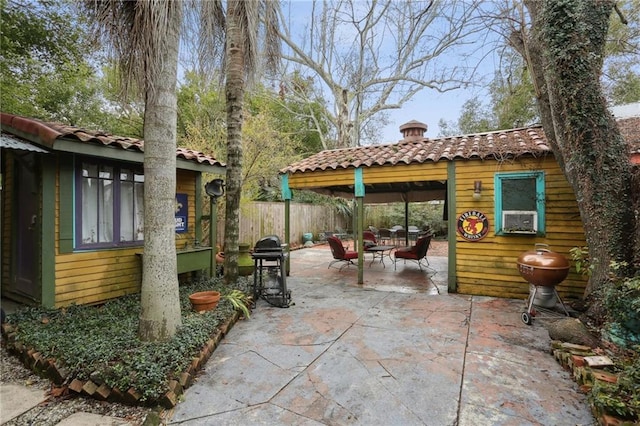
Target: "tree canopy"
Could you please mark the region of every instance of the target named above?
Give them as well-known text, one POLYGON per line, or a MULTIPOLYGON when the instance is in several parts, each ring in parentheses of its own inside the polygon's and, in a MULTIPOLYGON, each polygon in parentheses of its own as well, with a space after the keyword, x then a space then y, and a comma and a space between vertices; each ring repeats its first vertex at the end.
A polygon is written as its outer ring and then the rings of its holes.
MULTIPOLYGON (((492 26, 503 35, 503 43, 500 49, 500 64, 491 82, 486 87, 487 96, 475 95, 464 103, 457 122, 441 120, 439 124, 441 135, 446 136, 520 127, 541 122, 535 100, 536 96, 531 75, 523 57, 514 47, 516 41, 513 37, 529 25, 528 18, 520 3, 516 2, 512 6, 501 9, 494 18, 496 25, 492 26)), ((614 12, 610 17, 606 39, 603 71, 600 80, 608 105, 621 105, 640 101, 640 20, 632 18, 640 16, 640 0, 626 0, 618 3, 619 14, 614 12)))
POLYGON ((481 3, 474 1, 443 2, 429 1, 399 2, 390 0, 375 2, 347 1, 314 2, 305 14, 311 18, 302 24, 296 19, 280 18, 283 25, 280 36, 287 47, 282 58, 288 63, 287 76, 298 76, 297 80, 282 79, 287 96, 295 96, 306 102, 312 100, 324 106, 323 110, 314 112, 333 125, 327 133, 321 133, 323 149, 356 146, 371 140, 386 120, 385 111, 399 108, 424 88, 443 92, 463 87, 470 82, 474 64, 470 64, 469 57, 481 46, 470 47, 473 39, 482 39, 486 27, 482 24, 478 10, 481 3), (308 78, 315 82, 305 90, 299 90, 297 85, 308 78), (459 62, 452 62, 451 57, 459 57, 459 62))
POLYGON ((67 2, 55 0, 47 2, 22 2, 11 0, 0 0, 0 70, 1 80, 0 103, 4 112, 48 120, 59 121, 74 125, 94 124, 100 121, 100 89, 87 53, 89 44, 83 23, 67 2))

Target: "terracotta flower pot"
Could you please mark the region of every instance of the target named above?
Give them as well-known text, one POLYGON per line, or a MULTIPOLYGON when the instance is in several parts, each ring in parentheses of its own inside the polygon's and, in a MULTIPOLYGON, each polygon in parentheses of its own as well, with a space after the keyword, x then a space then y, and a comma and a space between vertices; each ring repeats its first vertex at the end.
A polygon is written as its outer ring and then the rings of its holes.
POLYGON ((220 292, 216 291, 205 291, 201 292, 197 292, 190 295, 189 299, 192 305, 193 310, 197 312, 202 312, 212 310, 216 308, 219 302, 220 298, 220 292))

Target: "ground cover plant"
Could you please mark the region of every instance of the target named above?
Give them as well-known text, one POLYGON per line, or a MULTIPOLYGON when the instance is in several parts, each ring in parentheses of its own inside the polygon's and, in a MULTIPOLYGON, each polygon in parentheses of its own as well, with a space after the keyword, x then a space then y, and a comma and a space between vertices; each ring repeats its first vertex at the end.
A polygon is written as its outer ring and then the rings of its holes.
POLYGON ((617 383, 596 383, 590 395, 590 399, 596 408, 604 412, 612 413, 626 420, 636 422, 640 420, 640 277, 625 278, 619 279, 613 276, 611 285, 597 290, 607 316, 604 322, 602 334, 617 347, 623 349, 620 354, 626 356, 619 356, 616 365, 612 370, 618 375, 617 383))
MULTIPOLYGON (((589 393, 590 402, 598 412, 609 413, 634 422, 640 421, 640 277, 622 278, 618 277, 616 272, 627 265, 611 262, 610 285, 602 287, 594 293, 598 296, 592 299, 599 307, 591 312, 589 317, 584 318, 584 323, 589 324, 593 334, 599 337, 602 342, 609 342, 608 347, 615 360, 615 365, 608 369, 619 377, 615 383, 601 382, 597 381, 589 393)), ((590 277, 594 266, 590 261, 587 247, 575 247, 569 250, 577 272, 590 277)))
POLYGON ((73 305, 60 309, 24 308, 8 316, 7 321, 16 328, 16 340, 41 353, 44 358, 53 358, 62 363, 69 373, 68 378, 103 382, 111 387, 125 390, 134 387, 142 396, 140 402, 150 403, 162 396, 170 380, 175 379, 186 369, 193 358, 221 324, 234 315, 237 309, 238 291, 248 292, 249 280, 241 277, 233 287, 226 286, 221 278, 214 278, 210 280, 199 280, 179 286, 182 317, 182 325, 172 340, 161 343, 141 342, 137 336, 140 303, 138 294, 122 297, 99 306, 73 305), (217 308, 200 314, 192 310, 188 297, 191 293, 205 290, 215 290, 232 297, 222 297, 217 308))

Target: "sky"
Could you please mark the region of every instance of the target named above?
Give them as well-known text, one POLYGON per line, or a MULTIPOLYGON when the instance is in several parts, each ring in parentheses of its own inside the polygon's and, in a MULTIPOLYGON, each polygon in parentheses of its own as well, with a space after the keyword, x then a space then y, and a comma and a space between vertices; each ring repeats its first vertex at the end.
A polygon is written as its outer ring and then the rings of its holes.
POLYGON ((471 91, 467 89, 460 89, 444 93, 439 93, 428 89, 424 89, 415 96, 414 99, 399 110, 391 110, 389 116, 391 123, 384 128, 381 142, 396 142, 402 138, 399 128, 403 124, 414 119, 427 125, 426 137, 433 138, 437 137, 440 130, 438 124, 441 119, 450 122, 456 122, 460 114, 464 102, 473 96, 471 91))
MULTIPOLYGON (((425 88, 418 93, 400 109, 385 110, 389 117, 390 124, 384 127, 377 143, 389 143, 396 142, 401 139, 400 126, 411 120, 416 120, 426 124, 427 128, 426 136, 432 138, 437 137, 440 130, 438 124, 441 119, 455 123, 460 115, 463 104, 475 95, 486 93, 486 89, 477 87, 469 89, 459 89, 441 93, 433 89, 425 88)), ((291 0, 282 3, 286 15, 292 23, 291 33, 295 34, 297 28, 299 32, 309 23, 311 12, 311 0, 291 0)), ((486 76, 493 74, 495 59, 490 58, 483 61, 481 74, 486 76)), ((447 58, 447 65, 456 65, 451 63, 450 54, 447 58)))

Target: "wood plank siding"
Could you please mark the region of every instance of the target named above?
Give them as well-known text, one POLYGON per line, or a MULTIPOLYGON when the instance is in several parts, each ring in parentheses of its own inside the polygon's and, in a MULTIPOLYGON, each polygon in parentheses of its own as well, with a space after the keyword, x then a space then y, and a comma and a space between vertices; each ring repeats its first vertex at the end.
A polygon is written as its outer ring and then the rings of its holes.
POLYGON ((348 185, 353 183, 354 179, 354 168, 349 168, 347 169, 340 169, 336 170, 330 169, 322 171, 318 171, 310 174, 297 173, 289 175, 289 180, 291 188, 302 189, 318 188, 322 187, 340 185, 348 185))
POLYGON ((445 161, 436 163, 416 164, 403 165, 402 167, 387 165, 379 167, 363 168, 363 180, 365 184, 406 182, 435 181, 443 181, 447 179, 447 164, 445 161))
MULTIPOLYGON (((549 156, 537 159, 524 158, 515 161, 473 160, 455 162, 456 216, 450 226, 454 226, 458 216, 468 210, 479 210, 488 217, 490 226, 489 234, 483 239, 475 242, 467 241, 457 234, 456 241, 456 262, 457 292, 466 294, 492 296, 511 298, 525 298, 529 291, 529 284, 518 274, 516 261, 521 252, 533 250, 535 242, 547 244, 551 250, 562 254, 570 260, 569 250, 573 247, 586 245, 584 231, 573 191, 553 157, 549 156), (545 171, 545 191, 546 237, 523 235, 495 236, 494 187, 494 174, 500 172, 520 172, 523 171, 545 171), (482 180, 482 198, 477 201, 472 198, 475 180, 482 180)), ((581 298, 586 284, 586 279, 575 272, 575 267, 572 265, 568 278, 556 287, 563 298, 581 298)))
MULTIPOLYGON (((1 271, 2 293, 5 294, 10 290, 11 256, 8 255, 12 252, 12 223, 14 223, 13 204, 5 201, 2 205, 2 248, 1 271)), ((3 200, 12 200, 14 196, 14 177, 13 156, 13 152, 7 152, 2 158, 4 168, 2 178, 2 186, 3 200)))
MULTIPOLYGON (((510 156, 503 159, 482 160, 457 158, 453 161, 428 161, 423 163, 374 165, 362 168, 363 185, 429 181, 448 181, 454 197, 450 200, 455 209, 455 215, 449 214, 449 228, 455 230, 458 216, 466 211, 477 210, 488 216, 490 227, 489 234, 482 240, 473 242, 465 240, 456 232, 450 234, 449 289, 457 293, 512 298, 526 298, 529 293, 529 284, 519 275, 516 262, 519 255, 525 251, 533 250, 536 243, 548 244, 551 250, 562 254, 570 260, 570 248, 587 245, 574 192, 551 153, 536 158, 529 155, 524 155, 515 160, 510 156), (496 235, 494 179, 496 173, 519 173, 544 171, 545 201, 545 236, 517 235, 496 235), (482 195, 480 200, 473 200, 474 184, 477 180, 482 181, 482 195)), ((315 170, 305 173, 289 173, 289 186, 296 189, 329 187, 343 185, 355 185, 354 167, 342 169, 315 170)), ((573 264, 569 276, 557 288, 561 296, 568 298, 582 298, 587 279, 576 273, 573 264)))
MULTIPOLYGON (((55 225, 55 307, 61 307, 72 303, 85 304, 97 303, 128 294, 139 293, 142 276, 140 255, 143 246, 122 248, 93 250, 89 251, 61 252, 59 244, 60 238, 60 207, 59 174, 56 181, 55 225)), ((176 234, 176 249, 180 250, 194 243, 196 236, 196 172, 181 170, 177 170, 177 193, 186 193, 188 197, 188 233, 176 234)))

